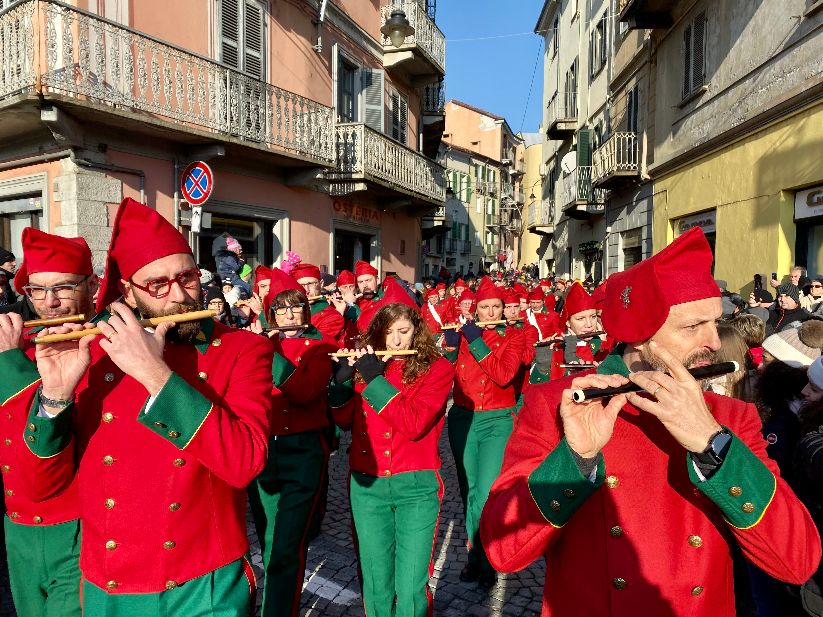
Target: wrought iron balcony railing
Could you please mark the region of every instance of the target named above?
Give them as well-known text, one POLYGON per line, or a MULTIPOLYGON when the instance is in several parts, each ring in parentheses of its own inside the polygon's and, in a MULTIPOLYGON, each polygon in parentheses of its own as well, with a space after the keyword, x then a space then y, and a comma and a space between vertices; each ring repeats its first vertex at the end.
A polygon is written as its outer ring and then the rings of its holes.
POLYGON ((445 113, 446 91, 446 87, 444 81, 440 81, 425 85, 422 92, 422 108, 423 114, 432 115, 442 115, 445 113))
POLYGON ((558 91, 548 105, 547 114, 547 127, 550 131, 558 129, 575 130, 576 126, 578 109, 576 92, 568 92, 558 91))
POLYGON ((446 45, 445 37, 434 21, 430 19, 425 8, 418 2, 414 0, 396 0, 381 7, 381 23, 385 23, 393 9, 403 9, 410 24, 414 29, 414 33, 406 38, 403 45, 399 48, 394 48, 389 38, 384 35, 382 42, 384 47, 392 51, 400 51, 417 48, 426 56, 429 61, 438 68, 441 74, 445 74, 445 55, 446 45))
POLYGON ((616 132, 601 146, 592 153, 592 180, 595 185, 606 180, 611 177, 618 176, 636 175, 639 169, 638 143, 637 134, 633 132, 616 132))
POLYGON ((84 104, 100 106, 209 133, 217 133, 261 144, 273 150, 329 165, 333 164, 335 152, 331 136, 332 120, 331 108, 222 65, 212 60, 56 0, 25 0, 0 15, 0 49, 2 56, 0 75, 0 98, 23 92, 64 95, 84 104))
POLYGON ((374 182, 408 195, 418 197, 432 203, 442 204, 446 196, 445 170, 441 165, 410 149, 361 123, 344 123, 335 125, 337 161, 336 169, 327 174, 332 182, 347 182, 361 180, 374 182))

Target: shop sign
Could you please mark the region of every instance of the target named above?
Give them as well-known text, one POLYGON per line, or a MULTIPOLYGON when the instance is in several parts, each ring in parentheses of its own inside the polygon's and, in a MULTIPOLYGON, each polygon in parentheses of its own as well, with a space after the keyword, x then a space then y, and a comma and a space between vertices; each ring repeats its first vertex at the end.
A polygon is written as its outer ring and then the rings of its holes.
POLYGON ((716 229, 716 210, 701 213, 679 219, 675 222, 675 236, 679 236, 695 227, 700 227, 705 234, 715 233, 716 229))
POLYGON ((360 205, 344 200, 333 200, 333 214, 334 218, 360 224, 376 226, 380 226, 381 217, 379 210, 365 206, 360 205))
POLYGON ((795 219, 802 219, 823 216, 823 185, 822 185, 805 190, 796 192, 795 199, 795 219))

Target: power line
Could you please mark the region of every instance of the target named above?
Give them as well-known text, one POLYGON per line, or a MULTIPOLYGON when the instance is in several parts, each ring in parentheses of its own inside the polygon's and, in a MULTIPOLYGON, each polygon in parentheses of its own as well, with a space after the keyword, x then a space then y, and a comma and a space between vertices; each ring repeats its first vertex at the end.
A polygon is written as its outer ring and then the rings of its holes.
MULTIPOLYGON (((453 39, 446 39, 447 43, 469 42, 490 40, 510 38, 535 34, 541 36, 549 32, 560 29, 562 28, 548 28, 543 30, 515 33, 477 37, 453 39)), ((617 17, 619 14, 604 14, 596 19, 591 19, 586 21, 587 24, 595 23, 605 18, 617 17)))
POLYGON ((523 115, 521 122, 520 128, 518 132, 522 133, 523 127, 527 113, 533 86, 534 80, 536 74, 536 70, 540 59, 543 45, 543 40, 541 37, 538 50, 533 69, 532 75, 523 115))

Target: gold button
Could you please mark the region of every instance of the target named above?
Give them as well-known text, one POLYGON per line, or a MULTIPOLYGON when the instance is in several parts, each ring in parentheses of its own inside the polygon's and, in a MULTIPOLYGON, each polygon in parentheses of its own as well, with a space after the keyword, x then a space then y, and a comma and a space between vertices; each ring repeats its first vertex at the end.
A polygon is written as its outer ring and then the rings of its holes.
POLYGON ((118 585, 117 581, 111 580, 106 583, 106 585, 107 589, 112 590, 116 589, 118 585))
MULTIPOLYGON (((309 340, 305 340, 305 346, 309 346, 311 344, 309 340)), ((300 361, 300 358, 296 359, 299 361, 300 361)))
POLYGON ((28 426, 28 430, 32 432, 36 432, 36 427, 34 423, 29 423, 28 426))
POLYGON ((35 439, 35 437, 31 435, 28 435, 26 438, 28 442, 33 443, 34 443, 35 439))
POLYGON ((560 503, 556 500, 552 500, 549 505, 550 509, 554 511, 559 511, 561 507, 560 503))
POLYGON ((112 422, 114 418, 113 414, 109 412, 105 412, 102 417, 104 422, 108 423, 112 422))
POLYGON ((572 489, 565 489, 563 492, 564 496, 570 499, 575 497, 575 491, 572 489))
POLYGON ((703 542, 701 537, 697 535, 691 535, 688 537, 688 541, 689 545, 696 548, 701 547, 703 542))
POLYGON ((35 524, 39 524, 43 522, 43 520, 41 516, 37 515, 33 517, 33 521, 35 524))
POLYGON ((390 456, 390 452, 389 450, 385 450, 384 452, 384 456, 390 456))
POLYGON ((117 544, 114 540, 110 540, 106 542, 105 547, 107 550, 112 551, 116 549, 117 548, 117 544))
POLYGON ((617 538, 622 536, 623 535, 623 531, 621 527, 619 526, 613 526, 610 530, 610 532, 611 536, 617 538))
POLYGON ((733 486, 728 489, 729 495, 734 496, 732 497, 737 497, 741 495, 743 491, 741 487, 737 486, 733 486))
POLYGON ((11 420, 13 416, 12 415, 11 413, 7 413, 7 419, 11 420))
POLYGON ((114 374, 110 372, 109 372, 104 375, 104 380, 107 382, 113 382, 114 378, 114 374))
POLYGON ((385 470, 383 473, 384 476, 390 476, 391 474, 390 470, 385 470))
POLYGON ((186 462, 185 460, 181 458, 176 458, 178 459, 174 459, 173 464, 175 466, 180 467, 185 466, 186 462))
POLYGON ((107 455, 103 457, 103 464, 107 466, 111 466, 114 462, 115 459, 111 456, 107 455))
POLYGON ((15 512, 11 512, 10 514, 10 518, 12 519, 16 519, 20 517, 19 513, 15 512))
POLYGON ((10 466, 8 465, 3 465, 2 467, 2 471, 5 472, 9 472, 10 470, 10 466))
POLYGON ((107 498, 104 502, 104 506, 105 508, 110 510, 114 508, 116 503, 114 499, 112 498, 107 498))
POLYGON ((6 446, 10 446, 12 442, 11 439, 7 438, 4 441, 4 442, 6 446))
POLYGON ((627 581, 620 577, 616 577, 618 578, 614 578, 612 582, 614 587, 619 590, 625 589, 627 585, 627 581))
POLYGON ((11 489, 7 489, 5 492, 6 496, 12 496, 14 495, 14 491, 11 489))
POLYGON ((177 586, 177 582, 172 580, 170 580, 166 582, 165 586, 166 590, 170 590, 175 588, 177 586))
POLYGON ((743 504, 741 508, 743 512, 747 513, 751 513, 755 511, 755 507, 751 502, 747 502, 743 504))
POLYGON ((608 487, 612 489, 616 488, 620 485, 620 481, 617 477, 613 475, 609 475, 606 479, 606 483, 608 487))
POLYGON ((180 503, 176 502, 170 504, 168 509, 173 512, 177 511, 180 509, 181 505, 180 503))
POLYGON ((161 422, 156 421, 154 424, 157 427, 162 429, 167 428, 167 425, 161 422))
POLYGON ((214 347, 218 347, 220 346, 222 342, 221 339, 217 338, 219 339, 214 339, 211 344, 214 347))
POLYGON ((384 438, 390 438, 391 436, 390 432, 385 432, 384 434, 384 438))
POLYGON ((180 433, 176 431, 172 430, 167 433, 169 438, 174 439, 180 437, 180 433))
POLYGON ((368 415, 366 411, 363 411, 362 413, 363 417, 367 417, 368 415))
POLYGON ((198 379, 202 381, 204 381, 208 379, 208 375, 206 372, 202 371, 198 373, 198 379))
POLYGON ((284 431, 288 431, 290 430, 288 426, 284 426, 283 429, 284 427, 284 431))
POLYGON ((286 415, 289 413, 288 409, 283 409, 282 412, 285 416, 286 415))
POLYGON ((176 543, 173 541, 165 541, 163 545, 164 549, 169 550, 170 550, 176 547, 176 543))
POLYGON ((691 591, 691 595, 696 597, 697 596, 698 596, 703 592, 704 588, 703 586, 695 586, 691 591))

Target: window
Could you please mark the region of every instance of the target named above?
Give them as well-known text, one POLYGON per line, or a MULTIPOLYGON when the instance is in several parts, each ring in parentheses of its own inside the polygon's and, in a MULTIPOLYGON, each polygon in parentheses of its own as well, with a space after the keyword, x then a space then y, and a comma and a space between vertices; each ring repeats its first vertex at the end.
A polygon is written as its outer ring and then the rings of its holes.
POLYGON ((552 43, 552 56, 554 56, 558 53, 559 49, 559 38, 560 34, 559 23, 559 16, 556 16, 553 22, 552 27, 553 36, 552 43))
POLYGON ((682 96, 683 100, 693 94, 705 84, 706 69, 705 64, 706 36, 706 12, 701 12, 686 27, 683 34, 683 75, 682 96))
POLYGON ((577 118, 577 106, 576 102, 577 84, 578 59, 576 58, 566 73, 565 80, 565 89, 563 105, 564 105, 563 111, 565 112, 564 118, 577 118))
POLYGON ((338 55, 337 88, 337 114, 339 122, 357 122, 358 118, 357 109, 357 94, 358 90, 356 88, 358 68, 350 63, 342 55, 338 55))
POLYGON ((624 270, 638 263, 642 260, 642 230, 638 228, 626 231, 621 234, 622 254, 623 261, 622 268, 624 270))
POLYGON ((627 92, 626 97, 626 107, 627 131, 637 133, 639 124, 638 120, 639 108, 639 85, 635 85, 632 89, 627 92))
POLYGON ((363 120, 366 125, 379 132, 384 132, 383 125, 384 95, 384 71, 381 69, 373 69, 364 67, 360 69, 361 77, 361 86, 363 109, 363 120))
MULTIPOLYGON (((408 109, 408 100, 398 92, 392 89, 390 92, 390 126, 389 135, 403 145, 407 145, 408 109)), ((454 186, 455 193, 459 194, 459 189, 454 186)))
POLYGON ((218 7, 218 14, 220 37, 220 62, 227 66, 241 71, 261 80, 265 77, 264 55, 265 27, 263 6, 255 0, 220 0, 218 7))
POLYGON ((384 125, 384 91, 385 74, 383 70, 359 66, 335 44, 333 49, 332 80, 336 92, 333 97, 336 108, 337 122, 363 122, 371 128, 382 133, 386 132, 384 125))
POLYGON ((592 79, 597 75, 606 63, 607 49, 607 16, 605 13, 596 23, 591 34, 589 44, 589 72, 592 79))

